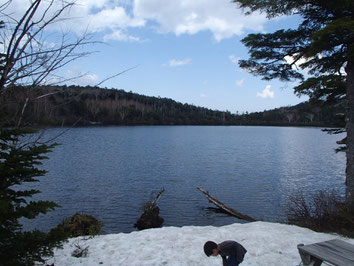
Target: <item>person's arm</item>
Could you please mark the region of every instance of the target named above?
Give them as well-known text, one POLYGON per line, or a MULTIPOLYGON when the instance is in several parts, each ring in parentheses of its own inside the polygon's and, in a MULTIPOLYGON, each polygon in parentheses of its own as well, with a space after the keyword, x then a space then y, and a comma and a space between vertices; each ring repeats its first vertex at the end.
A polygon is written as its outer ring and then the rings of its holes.
POLYGON ((224 266, 228 265, 226 263, 226 256, 220 256, 222 257, 223 265, 224 266))
POLYGON ((236 242, 234 244, 234 249, 232 251, 233 256, 235 257, 238 263, 241 263, 243 261, 244 257, 244 256, 247 251, 242 245, 236 242))

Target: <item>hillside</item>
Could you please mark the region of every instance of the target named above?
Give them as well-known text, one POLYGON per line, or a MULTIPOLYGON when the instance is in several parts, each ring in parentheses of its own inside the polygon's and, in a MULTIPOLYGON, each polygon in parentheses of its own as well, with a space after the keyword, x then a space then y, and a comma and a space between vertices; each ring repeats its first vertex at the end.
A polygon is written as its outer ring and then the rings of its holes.
POLYGON ((0 96, 0 120, 2 126, 11 125, 20 115, 25 105, 26 107, 23 118, 23 123, 28 126, 67 126, 75 124, 80 125, 200 125, 266 125, 289 126, 329 126, 339 127, 344 125, 343 117, 339 114, 344 113, 344 107, 312 105, 307 102, 291 107, 285 107, 262 112, 239 114, 213 110, 188 104, 183 104, 167 98, 151 97, 115 89, 104 89, 96 87, 61 86, 44 86, 37 88, 18 87, 11 89, 11 93, 0 96))

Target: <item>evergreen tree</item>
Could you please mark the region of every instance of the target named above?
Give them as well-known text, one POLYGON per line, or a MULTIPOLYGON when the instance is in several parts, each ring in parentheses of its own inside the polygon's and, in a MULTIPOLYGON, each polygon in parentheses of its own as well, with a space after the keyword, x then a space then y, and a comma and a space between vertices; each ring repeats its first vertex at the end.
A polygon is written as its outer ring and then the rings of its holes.
POLYGON ((268 18, 284 15, 298 15, 302 19, 297 29, 282 29, 268 34, 249 34, 242 41, 249 50, 250 58, 246 60, 240 60, 238 65, 253 74, 262 76, 266 80, 277 78, 283 81, 300 80, 300 84, 294 88, 296 95, 306 94, 313 100, 323 100, 327 102, 345 102, 347 107, 346 118, 346 128, 347 136, 345 140, 347 160, 346 179, 347 190, 346 197, 348 203, 354 204, 354 0, 338 0, 334 1, 322 0, 232 0, 246 10, 246 15, 256 11, 265 12, 268 18), (308 76, 304 76, 300 70, 307 70, 308 76))
POLYGON ((1 129, 0 134, 0 240, 0 265, 33 265, 34 261, 42 261, 41 256, 50 255, 52 247, 58 245, 61 239, 54 236, 37 231, 23 232, 19 219, 23 217, 30 219, 34 218, 41 213, 46 213, 59 205, 49 201, 30 201, 31 197, 41 191, 30 189, 25 189, 20 185, 25 183, 38 181, 37 178, 44 175, 47 171, 36 168, 42 164, 42 160, 47 159, 44 155, 50 151, 56 144, 50 145, 20 141, 27 134, 33 133, 33 131, 21 129, 1 129))

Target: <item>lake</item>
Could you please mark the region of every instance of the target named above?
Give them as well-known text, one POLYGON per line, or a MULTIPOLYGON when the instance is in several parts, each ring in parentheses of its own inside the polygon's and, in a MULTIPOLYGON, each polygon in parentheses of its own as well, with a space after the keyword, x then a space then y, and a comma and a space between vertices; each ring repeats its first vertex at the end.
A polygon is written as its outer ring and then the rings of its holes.
MULTIPOLYGON (((235 218, 208 210, 207 207, 214 207, 196 187, 200 186, 225 204, 249 216, 267 221, 284 221, 288 197, 298 191, 311 192, 320 189, 337 189, 343 196, 345 191, 345 153, 335 153, 336 141, 341 139, 344 135, 329 135, 316 128, 219 126, 129 126, 125 127, 100 127, 72 128, 55 140, 62 145, 55 148, 42 167, 50 172, 37 183, 26 185, 43 191, 35 199, 53 200, 62 207, 31 221, 24 220, 24 229, 33 229, 48 230, 76 212, 90 213, 104 222, 104 233, 130 232, 135 230, 133 226, 142 213, 141 208, 144 202, 155 196, 160 189, 166 188, 159 202, 160 216, 164 218, 164 226, 205 225, 223 225, 241 221, 235 218)), ((43 139, 49 139, 67 129, 46 129, 43 139)))

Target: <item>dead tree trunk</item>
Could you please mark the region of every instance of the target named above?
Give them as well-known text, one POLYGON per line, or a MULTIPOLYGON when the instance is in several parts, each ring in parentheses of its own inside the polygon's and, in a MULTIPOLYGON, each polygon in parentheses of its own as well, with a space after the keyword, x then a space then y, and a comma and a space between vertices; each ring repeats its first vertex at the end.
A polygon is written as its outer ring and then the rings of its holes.
POLYGON ((164 221, 164 219, 163 218, 159 216, 159 208, 157 207, 157 203, 161 197, 163 192, 166 190, 162 189, 157 195, 155 199, 153 201, 149 201, 145 206, 144 204, 144 212, 134 225, 134 227, 140 229, 138 230, 142 230, 150 228, 157 228, 161 227, 164 221))
POLYGON ((241 213, 225 205, 221 202, 210 195, 209 194, 208 192, 203 189, 199 187, 196 188, 201 191, 207 198, 208 200, 229 214, 243 220, 249 221, 251 222, 256 221, 255 219, 247 215, 241 213))
POLYGON ((164 187, 157 195, 153 202, 152 203, 150 208, 152 209, 152 208, 156 207, 157 203, 161 197, 163 192, 165 191, 164 187))

